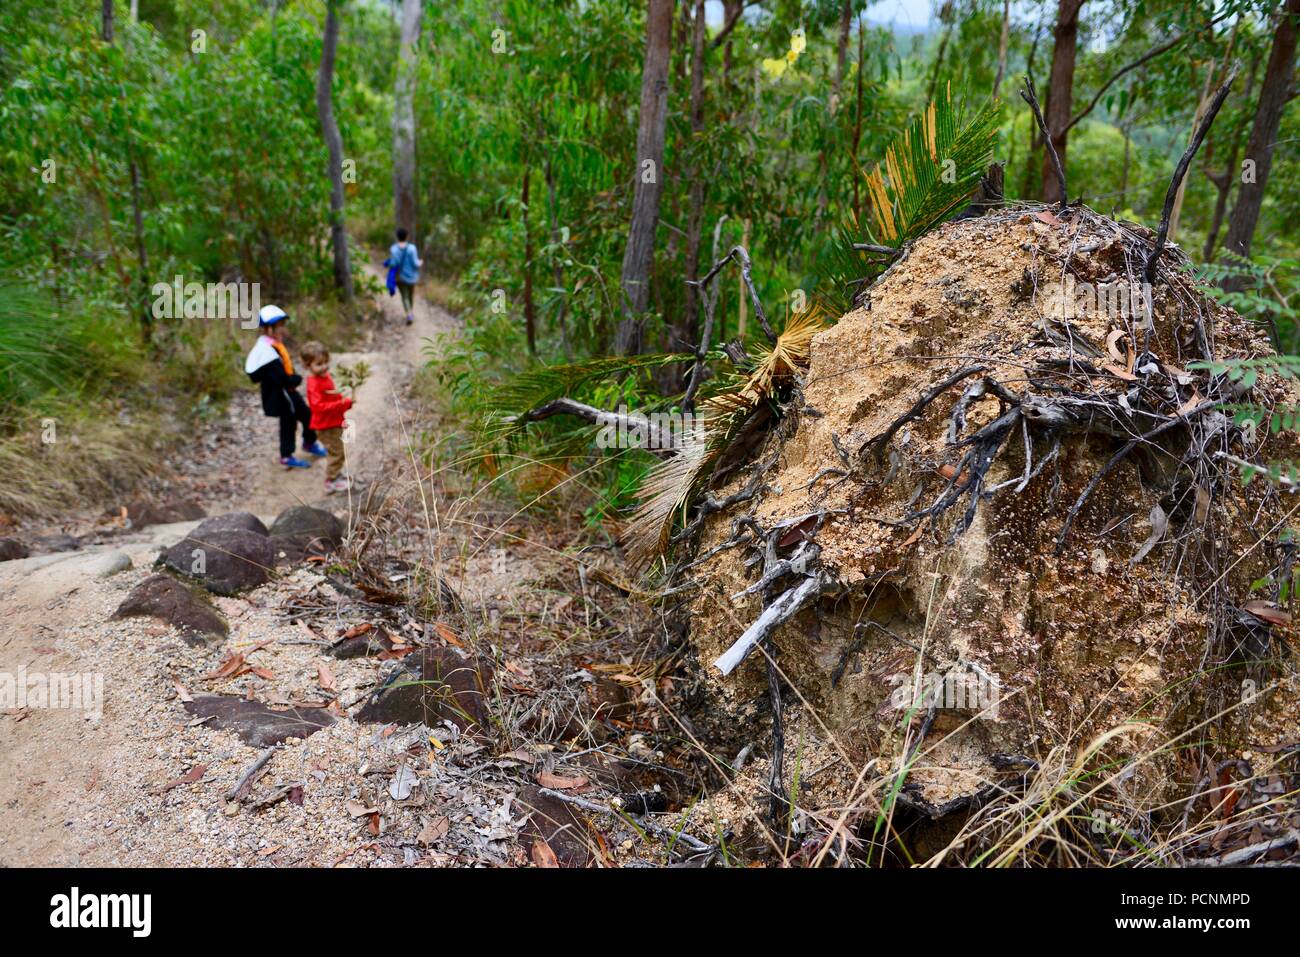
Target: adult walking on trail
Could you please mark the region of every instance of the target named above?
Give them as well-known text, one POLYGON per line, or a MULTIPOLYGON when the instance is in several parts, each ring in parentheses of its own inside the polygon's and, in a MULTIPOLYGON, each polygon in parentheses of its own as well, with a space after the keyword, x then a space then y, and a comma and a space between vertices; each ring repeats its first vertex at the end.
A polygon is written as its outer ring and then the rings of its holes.
POLYGON ((283 327, 289 316, 277 306, 269 305, 259 309, 259 337, 246 359, 245 371, 253 381, 260 385, 264 414, 280 419, 280 463, 288 468, 308 468, 310 463, 294 456, 298 424, 302 425, 303 451, 321 459, 329 453, 318 441, 316 433, 310 428, 311 410, 298 390, 304 378, 295 373, 293 363, 283 342, 283 327))
POLYGON ((405 313, 405 321, 407 325, 413 324, 413 301, 415 285, 419 282, 422 262, 413 243, 408 242, 408 234, 406 228, 397 228, 396 233, 397 241, 390 249, 390 256, 385 265, 396 271, 396 285, 399 292, 405 313))

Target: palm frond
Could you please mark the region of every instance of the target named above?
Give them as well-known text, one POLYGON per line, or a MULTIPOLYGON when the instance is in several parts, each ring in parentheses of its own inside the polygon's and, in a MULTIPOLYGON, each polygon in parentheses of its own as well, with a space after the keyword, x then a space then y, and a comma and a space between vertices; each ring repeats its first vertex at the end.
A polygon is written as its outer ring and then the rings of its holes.
POLYGON ((942 97, 935 100, 888 147, 883 161, 866 174, 872 222, 871 242, 896 247, 920 236, 964 204, 986 170, 997 133, 998 110, 995 104, 988 104, 969 116, 959 115, 952 102, 950 85, 942 97))
POLYGON ((574 364, 538 367, 515 375, 491 391, 485 402, 491 412, 519 413, 564 396, 577 397, 587 385, 643 369, 693 361, 694 355, 673 353, 602 357, 574 364))

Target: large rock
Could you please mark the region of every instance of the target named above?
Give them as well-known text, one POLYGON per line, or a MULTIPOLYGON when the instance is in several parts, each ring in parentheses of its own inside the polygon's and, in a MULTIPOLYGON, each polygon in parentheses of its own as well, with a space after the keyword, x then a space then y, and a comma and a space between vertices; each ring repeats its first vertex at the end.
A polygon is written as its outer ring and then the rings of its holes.
POLYGON ((339 519, 330 512, 305 505, 297 505, 286 509, 275 519, 269 531, 277 558, 289 563, 294 563, 312 555, 323 555, 337 548, 343 540, 344 528, 339 519))
POLYGON ((290 708, 283 710, 274 710, 264 703, 233 696, 199 695, 184 704, 185 710, 198 717, 209 718, 208 727, 230 730, 250 746, 264 748, 282 742, 290 737, 305 738, 319 730, 334 723, 334 717, 322 708, 290 708))
POLYGON ((490 718, 485 696, 490 695, 494 671, 488 663, 462 658, 450 649, 428 647, 404 658, 397 674, 356 713, 357 720, 368 723, 432 724, 449 719, 463 731, 485 729, 490 718))
POLYGON ((0 538, 0 562, 16 560, 28 557, 29 552, 26 546, 20 541, 11 537, 0 538))
POLYGON ((274 551, 269 537, 252 531, 237 529, 206 531, 196 528, 185 539, 165 550, 160 557, 161 563, 179 573, 194 579, 211 592, 229 596, 265 583, 274 564, 274 551))
POLYGON ((176 628, 187 643, 197 645, 226 637, 228 630, 227 622, 221 614, 202 594, 164 574, 155 574, 137 585, 118 608, 113 617, 117 619, 145 616, 157 619, 176 628))

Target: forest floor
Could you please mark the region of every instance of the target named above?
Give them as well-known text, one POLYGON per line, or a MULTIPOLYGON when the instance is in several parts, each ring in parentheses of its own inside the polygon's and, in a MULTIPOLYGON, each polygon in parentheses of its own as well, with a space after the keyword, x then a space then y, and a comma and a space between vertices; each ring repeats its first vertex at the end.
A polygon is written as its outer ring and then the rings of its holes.
POLYGON ((32 707, 0 712, 0 865, 197 865, 280 866, 613 863, 617 857, 666 861, 665 847, 620 816, 579 814, 651 779, 627 769, 660 767, 665 758, 639 730, 649 730, 632 672, 638 628, 615 606, 624 593, 587 581, 600 558, 573 563, 581 523, 563 517, 528 521, 436 460, 449 428, 410 385, 430 342, 457 329, 456 319, 421 298, 413 326, 404 326, 397 299, 378 296, 380 316, 363 351, 334 356, 334 366, 364 360, 372 371, 356 395, 348 457, 358 487, 352 493, 323 494, 323 462, 306 471, 275 467, 275 423, 263 417, 255 393, 238 394, 226 415, 172 463, 164 495, 199 502, 209 515, 251 510, 268 525, 288 505, 327 507, 372 539, 387 535, 385 555, 418 540, 392 567, 419 570, 423 554, 464 604, 460 617, 430 622, 417 605, 376 605, 321 563, 282 567, 266 584, 236 597, 214 598, 230 627, 224 642, 190 645, 171 627, 150 618, 112 619, 121 601, 150 574, 159 549, 182 539, 195 521, 134 528, 121 511, 73 516, 38 538, 54 551, 0 564, 0 673, 103 675, 102 712, 32 707), (338 636, 367 626, 456 649, 492 682, 492 732, 466 732, 456 723, 358 722, 354 710, 395 664, 366 656, 341 661, 327 652, 338 636), (283 707, 328 708, 328 727, 284 741, 236 799, 228 797, 263 750, 187 711, 184 703, 199 694, 224 694, 283 707), (421 472, 416 447, 433 448, 434 466, 421 472), (223 667, 242 654, 254 672, 223 667))

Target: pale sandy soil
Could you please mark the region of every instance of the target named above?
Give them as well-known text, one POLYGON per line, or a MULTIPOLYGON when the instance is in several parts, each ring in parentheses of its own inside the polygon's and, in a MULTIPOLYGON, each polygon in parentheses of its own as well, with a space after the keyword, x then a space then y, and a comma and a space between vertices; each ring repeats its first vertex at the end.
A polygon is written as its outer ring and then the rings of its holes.
MULTIPOLYGON (((145 617, 111 622, 110 615, 133 587, 149 575, 159 547, 177 541, 193 522, 126 533, 108 545, 0 564, 0 673, 53 672, 103 675, 103 714, 38 707, 0 715, 0 865, 294 865, 452 863, 460 859, 506 863, 519 857, 513 839, 521 816, 509 786, 494 791, 491 775, 476 774, 472 787, 464 783, 464 768, 479 759, 478 746, 442 728, 439 750, 405 730, 393 731, 344 720, 275 754, 254 791, 266 795, 287 784, 303 784, 301 806, 287 799, 259 812, 224 798, 259 752, 231 734, 196 723, 180 704, 183 693, 253 692, 260 701, 321 698, 321 664, 329 669, 343 703, 376 680, 381 663, 372 660, 336 661, 279 612, 285 600, 308 594, 326 602, 336 594, 313 569, 295 569, 242 597, 216 600, 232 626, 229 640, 198 649, 186 645, 173 630, 145 617), (232 652, 245 652, 270 678, 204 679, 232 652), (387 789, 405 763, 424 784, 399 803, 387 789), (371 817, 355 812, 374 807, 380 811, 380 835, 373 834, 371 817)), ((336 355, 335 364, 365 359, 372 373, 357 395, 348 462, 362 487, 404 457, 409 417, 404 388, 429 339, 456 329, 452 316, 421 301, 414 326, 402 325, 397 298, 380 297, 386 318, 367 353, 336 355)), ((235 509, 254 511, 268 522, 283 508, 296 503, 326 504, 321 464, 297 473, 274 468, 275 430, 253 402, 243 401, 234 410, 253 413, 251 450, 224 464, 245 477, 231 501, 208 504, 209 515, 235 509)), ((340 509, 346 496, 335 495, 327 505, 340 509)))

